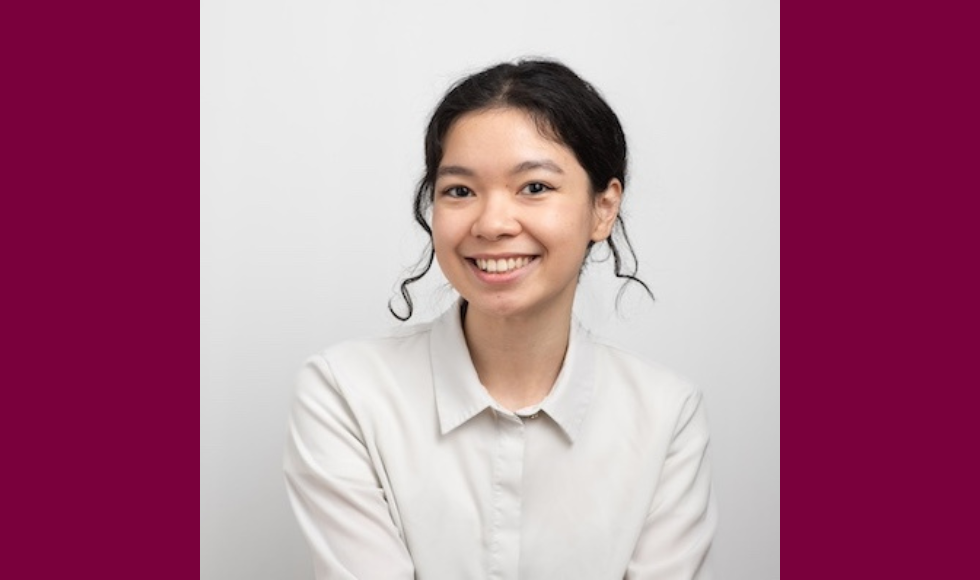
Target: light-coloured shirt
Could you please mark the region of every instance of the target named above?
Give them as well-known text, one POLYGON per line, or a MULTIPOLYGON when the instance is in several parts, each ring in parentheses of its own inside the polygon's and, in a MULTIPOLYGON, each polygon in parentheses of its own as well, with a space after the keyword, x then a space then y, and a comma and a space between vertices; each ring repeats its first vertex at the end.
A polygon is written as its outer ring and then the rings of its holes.
POLYGON ((300 373, 285 454, 285 473, 292 506, 312 549, 317 579, 518 580, 709 579, 706 559, 716 525, 709 476, 707 427, 700 392, 662 367, 650 365, 619 349, 598 342, 578 324, 573 322, 565 361, 551 393, 537 406, 514 413, 500 406, 481 385, 466 347, 458 305, 431 323, 414 326, 392 337, 343 343, 311 358, 300 373))

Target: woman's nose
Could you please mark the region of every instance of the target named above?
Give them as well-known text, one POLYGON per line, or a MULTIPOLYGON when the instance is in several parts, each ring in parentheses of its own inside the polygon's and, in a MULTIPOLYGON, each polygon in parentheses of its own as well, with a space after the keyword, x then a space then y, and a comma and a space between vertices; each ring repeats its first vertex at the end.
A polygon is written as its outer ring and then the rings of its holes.
POLYGON ((471 231, 472 235, 490 240, 494 240, 504 237, 517 235, 520 231, 521 227, 516 215, 513 202, 503 196, 488 196, 480 206, 479 213, 474 220, 471 231))

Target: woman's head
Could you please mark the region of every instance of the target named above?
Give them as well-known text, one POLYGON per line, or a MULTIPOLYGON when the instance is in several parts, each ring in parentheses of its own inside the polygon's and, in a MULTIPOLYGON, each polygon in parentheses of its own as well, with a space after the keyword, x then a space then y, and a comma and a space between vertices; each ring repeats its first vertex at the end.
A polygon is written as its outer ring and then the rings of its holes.
MULTIPOLYGON (((621 192, 625 187, 627 176, 627 149, 625 137, 617 116, 594 88, 568 68, 558 62, 542 60, 524 60, 515 64, 505 63, 494 66, 463 79, 451 88, 432 114, 425 136, 425 172, 417 188, 414 203, 415 219, 431 238, 432 229, 427 217, 433 202, 434 188, 445 152, 447 135, 460 119, 470 114, 497 109, 522 111, 532 120, 541 136, 568 149, 587 175, 590 193, 596 201, 615 179, 621 192)), ((408 286, 426 274, 431 266, 434 255, 430 245, 428 256, 424 258, 421 272, 402 282, 401 293, 408 308, 407 316, 400 315, 389 305, 393 315, 405 321, 412 315, 413 306, 408 286)), ((616 276, 637 282, 649 293, 645 284, 632 273, 624 272, 621 258, 613 237, 607 238, 613 258, 616 276)), ((615 222, 632 256, 632 252, 621 218, 617 214, 615 222)))

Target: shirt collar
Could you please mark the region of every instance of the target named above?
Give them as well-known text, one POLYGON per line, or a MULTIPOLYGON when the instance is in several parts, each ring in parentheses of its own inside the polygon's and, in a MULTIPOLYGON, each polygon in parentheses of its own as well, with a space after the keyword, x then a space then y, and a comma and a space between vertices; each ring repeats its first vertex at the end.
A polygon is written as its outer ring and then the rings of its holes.
POLYGON ((594 345, 588 332, 574 317, 571 326, 568 349, 561 370, 551 393, 542 401, 540 408, 550 416, 563 430, 570 440, 574 443, 584 421, 595 391, 595 356, 594 345))
MULTIPOLYGON (((472 362, 464 337, 460 314, 460 303, 457 303, 434 322, 430 338, 430 353, 436 402, 441 431, 445 435, 488 408, 502 410, 481 384, 472 362)), ((552 391, 540 404, 540 409, 555 421, 573 443, 580 430, 595 391, 594 368, 594 346, 587 331, 573 318, 569 340, 569 344, 561 370, 552 391)))

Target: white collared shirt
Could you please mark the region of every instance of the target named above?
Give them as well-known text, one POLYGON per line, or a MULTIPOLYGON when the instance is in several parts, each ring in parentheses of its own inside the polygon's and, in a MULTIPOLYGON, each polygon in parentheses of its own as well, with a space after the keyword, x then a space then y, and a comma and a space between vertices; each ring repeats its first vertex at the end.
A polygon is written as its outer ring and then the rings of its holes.
POLYGON ((537 406, 514 413, 497 404, 481 385, 467 350, 457 306, 436 320, 388 338, 343 343, 311 358, 300 374, 285 453, 287 487, 294 511, 312 549, 317 579, 518 580, 709 579, 705 562, 716 524, 709 479, 708 434, 700 393, 665 369, 645 363, 616 348, 599 343, 573 322, 565 363, 550 394, 537 406))

